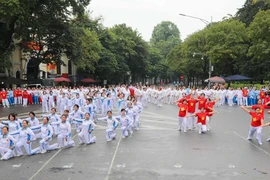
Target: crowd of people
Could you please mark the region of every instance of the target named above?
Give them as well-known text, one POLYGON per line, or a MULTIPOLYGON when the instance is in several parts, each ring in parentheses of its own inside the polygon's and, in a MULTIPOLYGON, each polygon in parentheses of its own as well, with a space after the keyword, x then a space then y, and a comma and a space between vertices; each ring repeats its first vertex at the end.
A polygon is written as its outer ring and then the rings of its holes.
POLYGON ((248 138, 250 140, 256 130, 259 144, 262 144, 261 137, 261 130, 263 126, 267 126, 270 124, 264 124, 263 119, 264 110, 270 103, 269 95, 266 89, 257 90, 245 88, 234 90, 232 88, 226 89, 225 87, 216 85, 211 89, 176 87, 138 86, 132 86, 120 85, 122 86, 98 87, 75 87, 73 88, 63 87, 32 89, 3 89, 0 93, 3 107, 7 107, 14 104, 22 104, 26 106, 29 104, 42 104, 43 114, 41 124, 34 112, 29 112, 29 118, 21 120, 17 114, 12 113, 8 115, 8 120, 1 122, 0 152, 2 156, 2 160, 7 160, 14 156, 19 156, 23 155, 21 148, 23 146, 27 154, 30 155, 41 153, 65 147, 76 146, 72 138, 71 127, 74 126, 78 135, 80 144, 91 144, 96 142, 96 138, 93 134, 98 121, 104 121, 108 124, 105 135, 108 142, 116 138, 116 129, 120 125, 122 138, 125 138, 132 135, 134 130, 139 130, 140 124, 140 114, 146 106, 150 103, 154 104, 161 108, 163 104, 176 104, 179 108, 178 120, 179 124, 179 131, 187 132, 187 130, 196 129, 196 124, 200 134, 211 130, 210 126, 212 117, 217 112, 214 107, 227 104, 231 106, 235 104, 238 105, 250 114, 253 118, 248 138), (39 147, 32 148, 32 142, 37 140, 39 139, 39 147), (49 144, 54 137, 57 137, 57 143, 49 144), (254 109, 255 112, 248 110, 248 108, 254 109))

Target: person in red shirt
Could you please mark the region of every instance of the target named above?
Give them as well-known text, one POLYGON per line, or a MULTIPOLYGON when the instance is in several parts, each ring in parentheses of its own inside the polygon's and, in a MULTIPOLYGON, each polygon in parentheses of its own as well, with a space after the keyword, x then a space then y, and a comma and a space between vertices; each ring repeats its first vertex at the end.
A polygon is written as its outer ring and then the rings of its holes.
POLYGON ((17 91, 18 93, 17 92, 18 99, 18 104, 22 104, 22 91, 19 87, 17 91))
POLYGON ((212 118, 213 114, 209 112, 214 112, 214 105, 221 99, 219 98, 215 100, 213 101, 212 102, 210 98, 208 98, 206 104, 205 103, 205 108, 206 112, 210 113, 207 117, 207 131, 210 131, 211 128, 210 125, 212 118))
POLYGON ((263 100, 265 97, 265 90, 264 92, 263 88, 261 88, 260 93, 259 95, 261 100, 263 100))
POLYGON ((186 132, 187 126, 187 117, 186 119, 188 109, 187 100, 183 100, 183 101, 181 104, 180 102, 177 104, 179 108, 178 118, 179 122, 179 131, 181 131, 182 123, 184 127, 184 132, 186 132))
POLYGON ((188 116, 195 116, 199 119, 197 119, 197 123, 199 130, 199 134, 204 133, 207 131, 206 124, 207 115, 208 117, 211 114, 216 113, 218 112, 206 112, 204 107, 203 106, 200 110, 200 112, 199 112, 188 116))
POLYGON ((25 88, 22 95, 23 99, 23 106, 27 106, 27 104, 29 96, 28 92, 27 92, 25 88))
POLYGON ((243 92, 243 104, 244 106, 248 106, 248 88, 246 87, 242 90, 243 92))
POLYGON ((251 140, 252 140, 253 136, 256 131, 257 135, 257 138, 256 138, 258 141, 259 145, 262 145, 262 127, 264 124, 264 120, 260 111, 261 110, 260 107, 257 107, 255 110, 255 112, 253 111, 248 110, 248 109, 243 106, 241 106, 241 108, 252 116, 252 120, 250 126, 249 135, 248 133, 248 138, 246 139, 251 140))
POLYGON ((3 88, 1 92, 2 102, 3 107, 9 107, 9 103, 7 98, 8 94, 4 88, 3 88))
POLYGON ((15 105, 18 104, 18 90, 16 89, 14 89, 14 103, 15 105))
POLYGON ((201 108, 205 108, 205 106, 207 99, 206 100, 205 95, 203 92, 199 97, 198 95, 196 96, 200 98, 198 98, 199 102, 198 109, 201 110, 201 108))
MULTIPOLYGON (((266 92, 265 97, 263 100, 264 105, 265 104, 269 102, 270 102, 270 97, 268 93, 267 94, 266 92)), ((269 105, 265 107, 265 108, 269 109, 270 107, 269 105)))
MULTIPOLYGON (((188 114, 191 115, 195 113, 196 107, 196 103, 198 103, 198 100, 194 98, 194 95, 192 94, 190 94, 190 99, 188 99, 188 114)), ((190 116, 189 118, 188 116, 188 127, 190 131, 192 128, 195 129, 196 120, 194 116, 190 116)))
POLYGON ((182 96, 183 97, 175 102, 176 103, 183 103, 184 100, 188 100, 187 99, 186 93, 183 93, 182 96))
MULTIPOLYGON (((259 99, 257 103, 259 104, 257 104, 252 106, 248 106, 245 108, 250 108, 254 110, 258 107, 260 108, 260 112, 262 116, 263 120, 264 118, 265 107, 266 109, 267 107, 270 103, 270 102, 268 102, 265 104, 263 104, 261 99, 259 99)), ((270 114, 270 111, 268 111, 268 114, 270 114)))

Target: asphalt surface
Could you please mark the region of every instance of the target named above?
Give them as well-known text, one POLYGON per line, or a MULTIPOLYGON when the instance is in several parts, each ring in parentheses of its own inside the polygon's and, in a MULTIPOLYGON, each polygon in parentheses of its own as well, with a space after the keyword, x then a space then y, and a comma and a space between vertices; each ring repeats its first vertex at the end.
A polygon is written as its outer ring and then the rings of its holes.
MULTIPOLYGON (((7 161, 0 161, 0 167, 1 179, 10 180, 18 179, 23 180, 31 179, 40 180, 70 180, 75 179, 116 180, 121 179, 136 180, 140 179, 145 180, 190 180, 212 180, 216 179, 221 180, 251 180, 255 179, 266 180, 270 180, 270 170, 269 166, 270 154, 270 143, 265 142, 270 130, 268 127, 263 129, 263 145, 259 146, 255 139, 249 143, 246 139, 251 119, 250 115, 246 113, 238 107, 218 107, 215 109, 221 113, 214 115, 211 126, 213 129, 205 134, 199 134, 197 130, 189 131, 185 133, 177 131, 178 126, 177 121, 178 107, 171 105, 164 105, 161 109, 153 105, 149 105, 144 111, 141 116, 141 129, 130 137, 124 139, 120 138, 120 129, 117 130, 118 135, 117 139, 111 142, 106 142, 105 133, 106 122, 99 122, 94 134, 97 138, 97 143, 90 145, 78 145, 78 138, 76 133, 73 134, 76 146, 71 148, 53 151, 48 153, 31 156, 16 157, 7 161)), ((37 142, 32 147, 38 147, 37 142)), ((21 115, 26 116, 27 112, 21 115)), ((41 112, 37 111, 38 116, 41 112)))

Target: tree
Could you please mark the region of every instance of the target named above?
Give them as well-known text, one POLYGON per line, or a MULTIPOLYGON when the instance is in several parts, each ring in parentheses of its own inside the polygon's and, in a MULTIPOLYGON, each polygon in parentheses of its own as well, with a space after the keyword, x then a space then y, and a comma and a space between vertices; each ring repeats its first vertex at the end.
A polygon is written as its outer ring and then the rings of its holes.
POLYGON ((245 24, 234 19, 228 19, 211 26, 206 31, 206 42, 207 40, 206 49, 207 49, 206 56, 211 60, 215 67, 214 73, 218 75, 225 75, 223 76, 239 73, 239 65, 238 61, 246 56, 248 48, 248 37, 247 37, 245 24))
POLYGON ((246 1, 243 7, 239 9, 237 13, 236 14, 236 18, 247 25, 248 27, 253 20, 255 16, 259 11, 260 10, 265 10, 270 9, 270 1, 268 0, 246 0, 246 1))
POLYGON ((156 49, 158 53, 160 53, 162 60, 160 60, 158 65, 154 65, 160 70, 154 75, 152 72, 153 77, 157 78, 158 77, 165 79, 169 79, 173 74, 169 68, 169 66, 167 60, 167 56, 173 48, 181 43, 180 35, 180 31, 179 30, 175 24, 169 21, 164 21, 154 27, 150 41, 150 46, 151 44, 152 48, 156 49))
POLYGON ((270 66, 270 59, 269 61, 270 53, 270 10, 266 10, 268 11, 259 11, 255 17, 253 22, 250 25, 248 29, 248 35, 251 41, 251 45, 248 52, 249 57, 251 57, 251 61, 249 61, 249 66, 248 70, 256 77, 261 80, 261 84, 263 79, 267 78, 268 80, 270 77, 270 75, 268 71, 268 67, 270 66))
MULTIPOLYGON (((29 0, 9 0, 0 2, 0 11, 1 23, 0 27, 2 32, 7 35, 0 40, 1 51, 0 52, 2 55, 6 55, 10 54, 16 45, 14 40, 18 41, 24 51, 29 53, 31 59, 29 65, 33 65, 33 70, 37 69, 39 63, 44 62, 49 62, 53 60, 59 65, 62 63, 61 56, 67 49, 65 40, 70 38, 71 32, 69 32, 71 17, 80 17, 84 15, 84 8, 89 4, 90 0, 68 0, 64 1, 60 0, 45 0, 47 1, 39 0, 35 1, 29 0)), ((31 77, 36 78, 38 70, 34 72, 36 73, 31 77)))
POLYGON ((123 75, 126 75, 128 71, 130 71, 132 76, 132 80, 135 81, 139 79, 137 78, 142 78, 146 75, 148 64, 148 47, 147 43, 143 40, 139 33, 131 28, 132 27, 127 27, 126 24, 122 24, 118 25, 115 25, 112 29, 111 27, 111 32, 115 34, 116 40, 115 52, 117 61, 118 61, 118 67, 116 72, 115 75, 118 80, 119 81, 123 80, 123 75))

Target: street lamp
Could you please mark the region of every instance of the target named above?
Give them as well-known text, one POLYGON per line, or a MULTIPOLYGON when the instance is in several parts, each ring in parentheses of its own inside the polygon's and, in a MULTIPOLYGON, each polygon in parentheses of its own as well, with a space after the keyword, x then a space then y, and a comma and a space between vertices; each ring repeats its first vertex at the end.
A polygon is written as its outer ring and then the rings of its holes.
MULTIPOLYGON (((209 57, 209 70, 208 74, 209 72, 208 85, 209 90, 210 88, 210 82, 211 74, 213 70, 213 66, 211 65, 211 61, 209 57)), ((202 55, 202 58, 200 59, 204 60, 204 58, 205 54, 203 53, 195 53, 194 51, 193 56, 194 57, 197 55, 202 55)))
MULTIPOLYGON (((195 19, 202 21, 203 23, 207 25, 211 25, 212 23, 212 16, 211 18, 211 22, 208 21, 202 18, 197 17, 184 14, 181 13, 178 15, 182 16, 195 19)), ((209 59, 209 74, 208 87, 210 90, 210 83, 211 73, 213 70, 213 66, 212 68, 210 57, 209 59)), ((198 55, 202 55, 202 58, 201 58, 203 61, 203 57, 205 54, 200 53, 195 53, 194 51, 193 56, 194 57, 198 54, 198 55)))
POLYGON ((212 16, 211 18, 211 22, 208 21, 202 18, 197 17, 184 14, 181 13, 178 15, 182 16, 195 19, 202 21, 204 24, 208 25, 212 23, 212 16))

